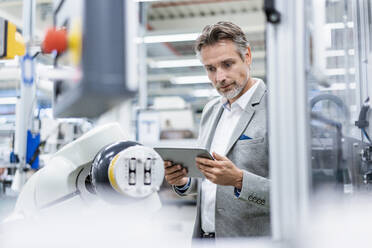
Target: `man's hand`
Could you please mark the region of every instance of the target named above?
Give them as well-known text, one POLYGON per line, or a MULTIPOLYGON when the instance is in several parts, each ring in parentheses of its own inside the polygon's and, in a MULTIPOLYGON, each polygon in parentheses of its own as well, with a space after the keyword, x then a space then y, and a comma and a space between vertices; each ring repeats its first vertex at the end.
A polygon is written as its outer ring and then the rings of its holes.
POLYGON ((178 186, 182 186, 188 183, 187 171, 186 168, 182 168, 182 166, 178 164, 174 165, 171 161, 164 161, 165 174, 165 178, 168 183, 172 185, 178 186))
POLYGON ((221 185, 228 185, 236 187, 238 189, 242 189, 243 171, 236 166, 232 161, 225 157, 213 152, 213 156, 216 160, 211 160, 209 159, 197 157, 196 162, 197 166, 207 179, 216 184, 221 185))

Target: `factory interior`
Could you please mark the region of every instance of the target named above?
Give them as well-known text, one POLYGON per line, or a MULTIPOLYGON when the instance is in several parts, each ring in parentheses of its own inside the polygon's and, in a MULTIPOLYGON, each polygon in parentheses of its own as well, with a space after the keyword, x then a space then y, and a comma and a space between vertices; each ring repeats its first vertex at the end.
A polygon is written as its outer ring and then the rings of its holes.
MULTIPOLYGON (((292 248, 370 246, 369 224, 372 220, 372 137, 370 102, 372 95, 372 0, 0 0, 0 247, 217 247, 292 248), (190 157, 189 150, 212 152, 204 143, 207 109, 215 99, 222 99, 211 78, 209 65, 204 64, 203 49, 196 55, 195 44, 204 27, 219 22, 232 22, 241 28, 248 40, 250 49, 249 75, 259 87, 265 87, 267 100, 262 112, 257 108, 246 130, 232 146, 232 153, 226 153, 227 162, 231 159, 242 173, 242 186, 211 182, 194 161, 201 153, 190 157), (186 168, 190 176, 185 183, 171 185, 166 161, 178 156, 182 165, 191 159, 192 166, 186 168), (238 163, 266 153, 267 176, 258 175, 238 163), (205 180, 216 187, 212 231, 206 231, 207 202, 205 180), (265 128, 251 135, 262 113, 265 128), (182 195, 197 181, 199 193, 182 195), (253 175, 266 182, 253 186, 253 175), (231 196, 224 196, 222 191, 230 187, 231 196), (253 190, 245 201, 246 189, 253 190), (194 232, 201 226, 201 236, 194 232)), ((220 161, 213 152, 211 161, 220 161)), ((256 159, 252 168, 262 163, 256 159)))

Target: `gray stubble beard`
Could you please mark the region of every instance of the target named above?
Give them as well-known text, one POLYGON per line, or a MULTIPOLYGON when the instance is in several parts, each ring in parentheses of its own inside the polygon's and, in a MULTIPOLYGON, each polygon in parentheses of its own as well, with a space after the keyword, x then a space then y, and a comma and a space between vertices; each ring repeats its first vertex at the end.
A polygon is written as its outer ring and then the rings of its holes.
POLYGON ((220 95, 228 99, 229 100, 234 98, 235 97, 244 89, 245 85, 240 86, 236 85, 234 88, 227 92, 222 92, 218 90, 217 90, 220 95))

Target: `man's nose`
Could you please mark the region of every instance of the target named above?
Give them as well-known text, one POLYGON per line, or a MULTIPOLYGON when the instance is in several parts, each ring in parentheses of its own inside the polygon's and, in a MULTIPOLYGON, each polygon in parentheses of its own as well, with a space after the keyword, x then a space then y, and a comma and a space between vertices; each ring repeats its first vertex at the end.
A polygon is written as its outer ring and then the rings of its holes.
POLYGON ((222 69, 217 69, 216 76, 216 80, 217 82, 221 82, 226 80, 226 74, 224 70, 222 69))

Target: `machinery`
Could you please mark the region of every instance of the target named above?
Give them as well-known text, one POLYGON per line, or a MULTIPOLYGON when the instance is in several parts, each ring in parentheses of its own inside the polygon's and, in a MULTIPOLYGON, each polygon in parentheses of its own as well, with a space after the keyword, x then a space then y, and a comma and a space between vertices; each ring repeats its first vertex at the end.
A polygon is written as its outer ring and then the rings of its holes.
MULTIPOLYGON (((57 233, 63 232, 68 237, 65 241, 77 242, 73 235, 84 236, 80 232, 94 229, 98 226, 111 226, 105 232, 116 230, 115 237, 128 237, 132 230, 128 224, 135 224, 160 208, 161 203, 157 193, 163 181, 164 175, 163 160, 154 150, 127 139, 119 124, 110 124, 96 127, 65 146, 45 160, 44 166, 26 181, 26 131, 30 128, 25 126, 26 120, 31 115, 22 113, 33 113, 32 108, 36 98, 34 80, 46 79, 54 82, 52 104, 54 117, 96 118, 113 107, 131 99, 137 93, 136 30, 137 22, 135 1, 67 0, 54 0, 53 26, 46 34, 41 46, 41 50, 33 54, 30 48, 33 43, 26 39, 26 54, 21 62, 24 68, 32 68, 30 75, 22 74, 23 78, 21 97, 23 109, 16 111, 18 116, 15 147, 23 147, 14 152, 18 157, 19 163, 12 187, 20 190, 14 210, 0 225, 0 243, 8 247, 41 246, 35 245, 43 240, 48 240, 48 246, 57 239, 60 244, 60 237, 54 237, 51 227, 58 229, 57 233), (54 65, 46 71, 41 71, 35 78, 35 57, 42 54, 50 54, 54 65), (45 238, 30 242, 27 237, 17 238, 21 232, 27 235, 33 232, 44 234, 45 238), (88 219, 81 218, 89 214, 88 219)), ((31 152, 31 163, 36 158, 41 136, 35 138, 35 150, 31 152)), ((89 241, 83 240, 82 247, 97 245, 94 241, 99 235, 93 234, 89 241)), ((24 9, 34 9, 35 1, 25 1, 24 9)), ((33 26, 33 22, 26 23, 33 15, 31 10, 26 17, 24 26, 33 26)), ((23 33, 32 38, 32 30, 23 33)))
POLYGON ((123 132, 118 124, 114 123, 98 127, 88 132, 78 139, 62 148, 47 161, 45 167, 36 172, 27 182, 19 195, 14 212, 5 222, 9 222, 14 220, 31 218, 40 214, 44 214, 50 211, 54 212, 59 210, 64 211, 70 207, 76 207, 80 209, 97 204, 124 206, 138 203, 156 210, 161 206, 157 194, 164 177, 163 159, 152 149, 131 141, 127 141, 123 132))
POLYGON ((12 59, 17 55, 21 56, 25 54, 25 47, 24 43, 23 38, 19 32, 17 32, 16 26, 12 23, 9 21, 5 19, 0 17, 0 59, 12 59))
POLYGON ((345 134, 345 124, 350 118, 350 114, 348 109, 340 97, 329 94, 321 94, 311 99, 310 106, 312 110, 311 115, 311 142, 312 148, 311 152, 312 156, 312 185, 315 192, 325 187, 334 189, 336 192, 353 193, 353 185, 358 189, 363 182, 360 179, 360 172, 361 162, 359 154, 363 145, 362 141, 345 134), (321 111, 315 111, 317 102, 323 102, 325 101, 332 103, 342 114, 342 118, 334 119, 321 113, 321 111))
POLYGON ((372 143, 369 134, 368 135, 370 129, 369 126, 369 121, 368 121, 370 114, 369 115, 370 108, 369 97, 368 97, 362 106, 360 111, 358 120, 354 124, 359 128, 360 128, 362 136, 364 140, 365 141, 361 151, 360 150, 361 164, 360 170, 363 182, 367 187, 368 188, 370 188, 370 184, 372 183, 372 143))
POLYGON ((40 49, 40 42, 34 39, 36 0, 23 0, 23 16, 22 37, 17 31, 17 27, 9 21, 0 17, 0 59, 12 59, 18 54, 21 67, 21 81, 19 95, 17 95, 15 132, 9 166, 17 169, 10 174, 14 178, 11 189, 18 193, 27 179, 26 172, 31 168, 35 170, 39 169, 39 148, 43 146, 39 129, 35 123, 35 110, 38 104, 36 85, 42 79, 53 81, 53 97, 52 101, 54 118, 59 117, 83 117, 94 118, 129 99, 137 93, 136 66, 136 45, 135 41, 137 24, 136 13, 136 5, 135 1, 58 0, 53 1, 53 26, 47 31, 40 49), (53 61, 53 65, 46 69, 38 71, 36 57, 44 54, 48 59, 53 61))
POLYGON ((54 81, 53 100, 53 111, 55 117, 85 117, 92 118, 96 117, 130 97, 134 96, 137 91, 137 57, 136 50, 137 44, 135 40, 138 23, 136 16, 137 11, 135 1, 65 0, 54 0, 54 6, 53 19, 54 25, 46 34, 42 46, 42 53, 54 53, 54 67, 50 74, 43 76, 54 81))

